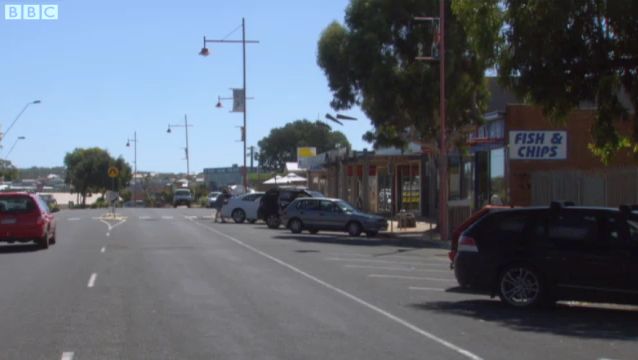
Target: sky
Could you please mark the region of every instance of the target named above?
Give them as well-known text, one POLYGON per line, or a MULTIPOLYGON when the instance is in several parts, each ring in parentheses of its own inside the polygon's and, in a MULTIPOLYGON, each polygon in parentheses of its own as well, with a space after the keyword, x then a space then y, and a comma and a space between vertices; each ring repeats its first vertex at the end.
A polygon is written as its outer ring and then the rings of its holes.
MULTIPOLYGON (((0 127, 4 132, 28 101, 41 100, 41 104, 29 106, 2 141, 0 156, 4 159, 12 145, 17 144, 7 158, 18 167, 63 165, 64 155, 76 148, 101 147, 133 164, 134 158, 133 145, 126 147, 127 140, 137 134, 137 167, 139 171, 186 172, 184 128, 174 128, 169 135, 166 131, 168 124, 182 125, 187 114, 189 125, 190 171, 195 174, 208 167, 222 167, 242 163, 243 148, 240 138, 241 113, 231 113, 232 101, 226 101, 222 110, 215 107, 218 96, 231 97, 231 88, 242 88, 242 44, 209 44, 210 57, 199 56, 203 38, 220 39, 237 29, 228 39, 240 41, 242 16, 246 22, 246 38, 260 43, 247 45, 247 96, 254 98, 247 103, 247 146, 255 145, 274 128, 301 118, 315 120, 328 112, 334 113, 329 104, 332 98, 325 75, 316 63, 317 43, 322 31, 334 20, 342 22, 349 0, 311 0, 235 1, 187 0, 181 1, 63 0, 43 2, 58 5, 58 20, 5 20, 4 4, 37 4, 37 1, 12 0, 0 3, 0 127), (20 135, 26 139, 15 142, 20 135)), ((354 149, 372 148, 362 138, 363 133, 371 129, 371 122, 357 107, 341 113, 357 117, 358 121, 332 126, 346 134, 354 149)))

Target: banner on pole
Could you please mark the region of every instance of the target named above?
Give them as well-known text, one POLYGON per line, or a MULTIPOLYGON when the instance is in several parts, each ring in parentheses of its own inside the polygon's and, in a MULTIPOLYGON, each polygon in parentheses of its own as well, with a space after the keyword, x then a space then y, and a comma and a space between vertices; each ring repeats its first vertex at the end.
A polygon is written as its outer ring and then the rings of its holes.
POLYGON ((244 112, 245 110, 245 103, 244 90, 242 89, 232 89, 233 91, 233 107, 232 112, 244 112))

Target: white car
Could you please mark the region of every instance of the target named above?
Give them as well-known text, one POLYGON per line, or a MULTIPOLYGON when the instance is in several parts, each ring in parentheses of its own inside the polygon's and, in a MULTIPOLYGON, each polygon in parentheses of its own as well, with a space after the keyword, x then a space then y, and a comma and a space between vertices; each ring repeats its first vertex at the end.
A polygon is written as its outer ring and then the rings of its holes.
POLYGON ((237 223, 242 223, 247 220, 251 223, 254 223, 257 219, 257 210, 260 204, 260 200, 264 193, 262 192, 255 192, 253 193, 249 193, 243 194, 230 198, 227 204, 222 207, 222 216, 232 218, 237 223))

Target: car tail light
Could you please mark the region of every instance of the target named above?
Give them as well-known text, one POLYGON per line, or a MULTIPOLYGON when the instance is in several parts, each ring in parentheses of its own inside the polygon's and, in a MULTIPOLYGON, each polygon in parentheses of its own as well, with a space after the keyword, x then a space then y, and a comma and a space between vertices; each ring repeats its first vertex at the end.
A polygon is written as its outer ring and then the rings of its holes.
POLYGON ((475 239, 469 236, 462 235, 459 240, 458 247, 458 252, 478 252, 478 248, 475 239))

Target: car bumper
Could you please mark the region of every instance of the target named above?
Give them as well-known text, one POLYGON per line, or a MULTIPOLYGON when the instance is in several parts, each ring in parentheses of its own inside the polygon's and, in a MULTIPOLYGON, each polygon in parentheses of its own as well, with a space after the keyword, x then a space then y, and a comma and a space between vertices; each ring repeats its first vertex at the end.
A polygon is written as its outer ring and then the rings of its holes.
POLYGON ((375 222, 373 223, 364 223, 363 226, 363 230, 366 231, 377 231, 375 232, 387 230, 388 226, 388 222, 379 223, 381 222, 375 222))
POLYGON ((496 276, 491 265, 485 263, 484 259, 479 254, 473 253, 460 252, 456 255, 453 268, 455 276, 459 285, 464 288, 475 290, 476 293, 490 293, 495 289, 496 276))

